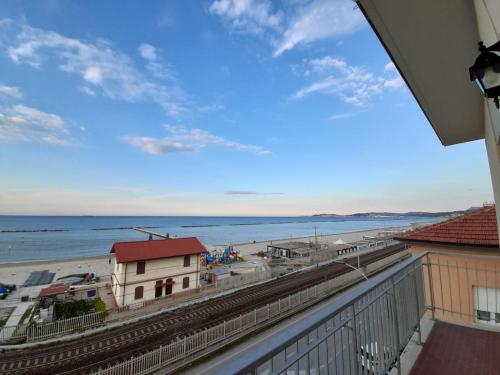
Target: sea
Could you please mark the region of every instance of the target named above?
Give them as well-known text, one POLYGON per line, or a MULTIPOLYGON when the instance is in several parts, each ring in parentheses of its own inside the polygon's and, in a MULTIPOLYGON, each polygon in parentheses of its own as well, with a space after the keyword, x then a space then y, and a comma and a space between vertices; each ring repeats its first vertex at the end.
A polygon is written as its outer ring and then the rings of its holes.
POLYGON ((444 218, 414 216, 367 216, 325 217, 319 216, 297 217, 219 217, 197 216, 24 216, 0 216, 0 263, 6 263, 37 260, 52 260, 103 255, 108 254, 113 243, 119 241, 145 240, 148 236, 131 228, 141 227, 154 232, 179 237, 196 236, 206 245, 224 245, 276 239, 284 239, 325 234, 333 234, 382 228, 406 226, 415 223, 440 221, 444 218))

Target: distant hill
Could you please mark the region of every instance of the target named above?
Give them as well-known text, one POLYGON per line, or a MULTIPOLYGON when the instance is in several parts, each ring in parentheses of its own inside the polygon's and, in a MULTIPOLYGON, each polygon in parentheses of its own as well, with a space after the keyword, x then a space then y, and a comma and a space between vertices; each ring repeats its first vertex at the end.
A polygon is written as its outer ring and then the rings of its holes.
POLYGON ((398 213, 392 212, 372 212, 356 213, 344 215, 325 213, 311 215, 314 217, 435 217, 454 216, 464 214, 464 213, 478 209, 477 207, 472 207, 466 210, 453 211, 437 212, 419 212, 421 211, 413 212, 398 213))

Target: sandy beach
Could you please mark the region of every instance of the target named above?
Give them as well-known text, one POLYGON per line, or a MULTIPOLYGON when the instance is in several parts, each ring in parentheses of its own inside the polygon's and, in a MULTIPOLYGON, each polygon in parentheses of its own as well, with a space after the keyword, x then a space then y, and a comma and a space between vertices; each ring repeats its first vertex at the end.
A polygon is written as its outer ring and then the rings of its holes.
POLYGON ((283 239, 277 239, 273 240, 240 244, 234 244, 233 247, 242 255, 254 254, 260 251, 266 251, 269 244, 278 244, 293 241, 308 242, 318 240, 319 243, 332 243, 340 239, 346 242, 352 242, 362 240, 364 236, 375 236, 382 231, 404 229, 402 228, 381 228, 371 230, 350 232, 335 234, 318 235, 317 237, 313 236, 301 237, 294 237, 283 239))
MULTIPOLYGON (((32 261, 0 264, 0 282, 21 285, 25 282, 31 271, 41 271, 46 270, 55 273, 54 282, 60 277, 72 274, 79 274, 89 272, 94 272, 104 280, 109 278, 112 271, 110 261, 112 254, 92 257, 67 259, 63 260, 32 261)), ((284 239, 278 239, 253 243, 235 244, 232 246, 243 256, 256 253, 260 251, 266 251, 268 244, 275 243, 273 244, 291 241, 303 241, 307 242, 316 240, 314 236, 307 237, 296 237, 284 239)), ((346 242, 350 242, 360 240, 365 236, 375 236, 381 231, 400 228, 383 228, 371 230, 343 233, 338 234, 320 235, 317 236, 318 242, 325 243, 329 242, 331 243, 341 239, 346 242)), ((208 251, 217 248, 221 248, 221 246, 207 246, 208 251)), ((33 288, 39 289, 42 287, 34 287, 33 288)))

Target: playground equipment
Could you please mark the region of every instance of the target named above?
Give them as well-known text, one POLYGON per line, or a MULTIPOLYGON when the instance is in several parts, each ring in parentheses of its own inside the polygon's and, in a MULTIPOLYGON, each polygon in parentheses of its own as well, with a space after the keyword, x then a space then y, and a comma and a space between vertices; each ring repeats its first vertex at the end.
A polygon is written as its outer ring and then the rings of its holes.
POLYGON ((229 264, 233 262, 238 261, 240 257, 238 255, 237 251, 231 246, 226 246, 223 250, 217 249, 211 252, 205 252, 201 258, 202 265, 210 266, 209 265, 215 266, 221 264, 229 264))

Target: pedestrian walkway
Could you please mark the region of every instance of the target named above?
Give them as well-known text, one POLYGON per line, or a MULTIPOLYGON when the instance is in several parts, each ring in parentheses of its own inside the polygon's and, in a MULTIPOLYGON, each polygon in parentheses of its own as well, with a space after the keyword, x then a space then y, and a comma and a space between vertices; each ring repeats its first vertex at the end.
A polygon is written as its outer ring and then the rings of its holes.
POLYGON ((21 319, 25 313, 35 302, 22 302, 17 305, 16 309, 12 312, 3 329, 5 331, 0 333, 0 337, 5 340, 10 338, 15 331, 10 327, 15 327, 19 324, 21 319))

